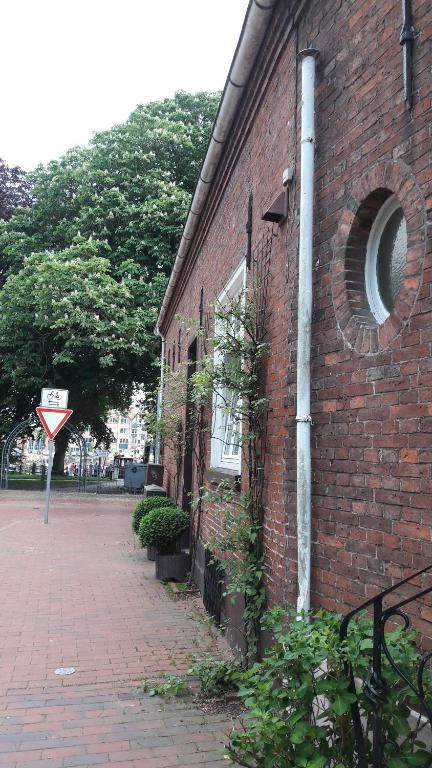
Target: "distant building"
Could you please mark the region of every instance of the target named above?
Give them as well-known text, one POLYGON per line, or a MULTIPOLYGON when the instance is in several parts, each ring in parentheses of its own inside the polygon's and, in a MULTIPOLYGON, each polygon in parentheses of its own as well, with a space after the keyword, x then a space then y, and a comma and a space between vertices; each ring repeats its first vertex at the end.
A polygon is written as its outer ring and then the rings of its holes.
MULTIPOLYGON (((112 411, 108 413, 107 425, 114 435, 113 440, 108 450, 108 456, 104 456, 104 462, 109 465, 118 455, 132 458, 135 461, 142 461, 144 456, 145 448, 148 438, 144 418, 137 407, 133 406, 126 412, 112 411)), ((48 455, 48 442, 44 430, 38 427, 33 436, 23 440, 20 446, 24 462, 46 463, 48 455)), ((86 445, 87 455, 90 460, 98 460, 95 443, 89 431, 86 431, 83 436, 86 445)), ((66 463, 75 462, 79 456, 79 446, 71 440, 66 457, 66 463)))
POLYGON ((110 447, 110 456, 118 455, 130 457, 137 461, 142 460, 148 438, 143 416, 136 407, 131 407, 127 413, 116 411, 110 412, 107 423, 114 436, 114 439, 110 447))

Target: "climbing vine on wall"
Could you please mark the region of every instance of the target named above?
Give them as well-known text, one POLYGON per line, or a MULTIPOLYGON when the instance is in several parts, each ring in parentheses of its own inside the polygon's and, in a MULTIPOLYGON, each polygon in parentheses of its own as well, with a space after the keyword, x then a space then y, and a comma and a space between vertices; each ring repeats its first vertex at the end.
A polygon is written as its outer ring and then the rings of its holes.
MULTIPOLYGON (((222 561, 228 576, 227 594, 242 594, 245 602, 243 617, 245 628, 246 660, 252 664, 258 657, 261 619, 265 604, 263 527, 264 521, 263 496, 268 405, 264 383, 269 315, 267 300, 269 261, 273 236, 270 231, 256 248, 250 267, 247 288, 234 297, 215 304, 214 311, 215 334, 212 353, 204 355, 193 378, 193 390, 196 401, 200 403, 211 398, 226 419, 235 424, 233 431, 241 452, 241 488, 231 483, 223 482, 205 493, 207 502, 213 505, 221 524, 222 533, 214 537, 210 543, 216 557, 222 561)), ((211 429, 212 440, 223 440, 221 433, 211 429)))
POLYGON ((204 502, 214 509, 221 523, 220 533, 209 542, 216 558, 222 561, 228 578, 226 590, 228 596, 239 594, 245 598, 243 616, 245 631, 246 661, 251 665, 259 655, 261 618, 265 607, 264 554, 263 536, 264 514, 263 500, 268 404, 265 394, 265 364, 268 351, 268 333, 269 313, 267 301, 269 267, 273 232, 268 231, 254 250, 249 266, 247 287, 237 295, 215 304, 213 310, 214 336, 210 334, 210 314, 203 326, 177 318, 185 336, 197 337, 198 353, 191 376, 188 359, 166 373, 162 414, 155 429, 169 448, 175 470, 168 468, 174 483, 176 502, 179 498, 182 463, 187 445, 192 446, 194 461, 194 483, 196 491, 192 503, 192 575, 194 567, 204 502), (219 408, 223 419, 229 418, 233 426, 234 439, 241 454, 241 483, 222 482, 209 488, 205 481, 209 440, 223 439, 215 428, 214 407, 219 408))

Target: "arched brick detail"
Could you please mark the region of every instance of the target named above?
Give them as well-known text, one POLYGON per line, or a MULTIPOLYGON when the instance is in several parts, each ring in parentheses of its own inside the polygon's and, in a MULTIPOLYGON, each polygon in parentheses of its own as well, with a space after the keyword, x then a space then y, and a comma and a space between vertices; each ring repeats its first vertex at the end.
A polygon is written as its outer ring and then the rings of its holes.
POLYGON ((331 268, 333 306, 340 331, 350 347, 362 355, 374 354, 386 348, 403 329, 411 316, 422 283, 424 253, 426 244, 425 235, 426 212, 424 198, 409 167, 401 161, 386 161, 378 164, 354 181, 336 233, 332 240, 333 258, 331 268), (385 200, 392 194, 396 195, 405 214, 407 225, 407 256, 403 284, 394 308, 385 322, 379 325, 372 314, 367 300, 364 274, 367 243, 372 223, 385 200))

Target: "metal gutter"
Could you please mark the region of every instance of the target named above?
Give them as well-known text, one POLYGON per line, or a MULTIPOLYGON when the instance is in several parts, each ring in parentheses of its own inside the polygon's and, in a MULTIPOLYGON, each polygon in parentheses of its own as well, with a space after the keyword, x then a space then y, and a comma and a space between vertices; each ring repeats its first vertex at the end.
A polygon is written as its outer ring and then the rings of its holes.
POLYGON ((161 328, 169 305, 177 284, 184 262, 197 229, 200 217, 210 192, 217 168, 237 112, 271 18, 273 10, 279 0, 251 0, 246 16, 222 96, 212 133, 193 197, 173 268, 157 322, 157 332, 161 328))

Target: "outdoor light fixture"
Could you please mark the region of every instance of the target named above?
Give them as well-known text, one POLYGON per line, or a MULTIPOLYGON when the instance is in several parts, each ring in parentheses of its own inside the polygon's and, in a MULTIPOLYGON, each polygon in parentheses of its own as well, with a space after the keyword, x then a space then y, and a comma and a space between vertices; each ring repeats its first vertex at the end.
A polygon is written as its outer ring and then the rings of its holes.
POLYGON ((262 216, 262 220, 280 224, 286 218, 288 211, 288 189, 284 189, 275 199, 268 209, 264 213, 262 216))

